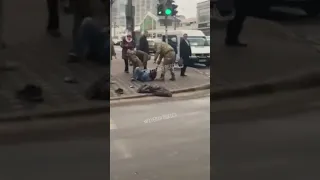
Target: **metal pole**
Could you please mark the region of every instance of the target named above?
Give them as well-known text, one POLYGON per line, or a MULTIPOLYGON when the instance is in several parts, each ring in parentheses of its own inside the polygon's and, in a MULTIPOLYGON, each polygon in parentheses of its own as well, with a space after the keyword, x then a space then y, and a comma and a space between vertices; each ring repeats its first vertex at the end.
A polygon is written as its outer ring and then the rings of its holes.
POLYGON ((169 17, 165 16, 165 35, 166 43, 168 43, 168 31, 167 22, 168 18, 169 17))
POLYGON ((114 35, 113 35, 115 38, 116 34, 116 22, 114 22, 114 35))
POLYGON ((176 16, 173 16, 174 20, 174 30, 176 30, 176 25, 177 21, 176 20, 176 16))

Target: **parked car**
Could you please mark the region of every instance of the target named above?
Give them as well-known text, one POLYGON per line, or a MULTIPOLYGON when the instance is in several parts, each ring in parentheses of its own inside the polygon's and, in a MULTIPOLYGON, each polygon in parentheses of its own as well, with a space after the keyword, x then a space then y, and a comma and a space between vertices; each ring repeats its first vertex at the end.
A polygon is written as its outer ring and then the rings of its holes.
POLYGON ((113 38, 112 41, 115 43, 113 44, 119 46, 121 42, 121 39, 117 38, 113 38))

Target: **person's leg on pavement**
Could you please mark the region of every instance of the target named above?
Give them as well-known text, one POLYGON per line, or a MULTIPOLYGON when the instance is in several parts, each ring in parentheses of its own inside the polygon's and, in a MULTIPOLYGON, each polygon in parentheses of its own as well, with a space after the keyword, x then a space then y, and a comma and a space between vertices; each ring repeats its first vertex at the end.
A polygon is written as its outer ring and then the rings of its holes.
POLYGON ((161 72, 160 79, 158 79, 164 81, 165 79, 165 75, 168 68, 168 65, 164 65, 162 62, 161 67, 161 72))
POLYGON ((47 30, 48 34, 52 36, 53 37, 60 37, 61 35, 61 33, 59 27, 59 0, 47 0, 48 15, 48 19, 47 30))
POLYGON ((172 65, 168 65, 168 66, 171 76, 170 80, 173 81, 177 80, 175 78, 174 68, 174 64, 170 64, 172 65))
POLYGON ((187 65, 183 65, 183 67, 181 69, 180 76, 186 76, 185 72, 186 72, 187 65))
POLYGON ((237 11, 235 16, 233 20, 229 21, 229 22, 226 29, 226 35, 225 44, 229 46, 235 46, 244 47, 247 45, 242 43, 239 40, 239 36, 243 28, 243 24, 246 18, 247 17, 245 12, 239 11, 237 11))
POLYGON ((88 50, 89 49, 93 49, 92 47, 97 40, 96 39, 101 37, 101 28, 100 28, 94 24, 93 20, 90 18, 85 18, 79 29, 78 34, 75 38, 74 45, 71 52, 69 53, 70 57, 70 61, 78 61, 85 56, 88 50))
POLYGON ((142 79, 140 78, 143 73, 141 68, 140 67, 136 67, 134 70, 133 74, 133 78, 136 80, 142 79))
POLYGON ((124 71, 127 73, 129 73, 129 62, 127 57, 124 57, 123 61, 124 59, 125 69, 124 71))

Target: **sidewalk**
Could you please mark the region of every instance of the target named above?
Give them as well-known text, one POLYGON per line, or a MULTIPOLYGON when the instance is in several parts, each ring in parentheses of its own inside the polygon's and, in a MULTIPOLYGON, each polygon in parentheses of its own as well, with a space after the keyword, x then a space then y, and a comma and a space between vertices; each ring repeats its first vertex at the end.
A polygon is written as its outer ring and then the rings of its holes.
MULTIPOLYGON (((139 87, 144 84, 156 84, 164 87, 171 91, 184 91, 193 90, 197 87, 210 86, 210 77, 197 71, 196 69, 192 68, 187 68, 186 75, 187 73, 187 77, 180 77, 180 69, 175 70, 176 77, 176 81, 169 81, 170 75, 169 71, 166 75, 166 81, 162 82, 163 81, 156 81, 143 83, 138 81, 131 81, 132 71, 132 66, 129 67, 130 74, 124 73, 124 63, 120 56, 120 53, 118 53, 117 60, 112 60, 112 68, 111 72, 112 76, 111 80, 112 80, 116 83, 111 84, 110 93, 110 98, 112 99, 127 98, 142 95, 136 92, 139 87), (124 94, 119 96, 115 93, 116 88, 121 88, 124 90, 124 94)), ((152 58, 148 63, 148 68, 154 68, 157 66, 153 62, 152 58)), ((157 77, 161 76, 159 71, 157 77)))
POLYGON ((218 30, 214 29, 212 34, 211 41, 212 50, 211 54, 214 62, 211 70, 214 86, 214 91, 220 91, 224 89, 234 89, 266 82, 281 80, 287 78, 293 77, 300 74, 305 74, 319 70, 320 64, 320 55, 314 47, 310 44, 302 42, 291 37, 291 35, 281 30, 281 26, 274 24, 260 23, 258 28, 253 22, 257 22, 256 20, 254 21, 248 21, 244 26, 244 31, 241 36, 242 41, 248 42, 248 48, 231 48, 225 47, 223 43, 225 36, 223 30, 218 30))
POLYGON ((108 102, 92 101, 86 100, 84 94, 85 90, 95 81, 100 77, 107 72, 108 68, 90 62, 86 62, 67 64, 67 55, 71 45, 72 16, 61 15, 61 30, 64 36, 58 40, 47 36, 45 32, 46 22, 46 6, 45 1, 39 1, 31 0, 26 3, 15 0, 5 0, 6 9, 5 34, 5 39, 9 46, 6 50, 0 51, 0 61, 12 61, 18 63, 17 69, 13 71, 0 71, 0 120, 5 120, 14 116, 25 116, 33 114, 60 113, 70 111, 84 111, 94 107, 100 107, 107 106, 108 102), (15 96, 15 92, 20 89, 28 83, 39 85, 42 87, 44 95, 44 102, 38 105, 26 103, 18 100, 15 96), (74 77, 80 82, 77 84, 68 84, 64 82, 64 78, 68 76, 74 77))

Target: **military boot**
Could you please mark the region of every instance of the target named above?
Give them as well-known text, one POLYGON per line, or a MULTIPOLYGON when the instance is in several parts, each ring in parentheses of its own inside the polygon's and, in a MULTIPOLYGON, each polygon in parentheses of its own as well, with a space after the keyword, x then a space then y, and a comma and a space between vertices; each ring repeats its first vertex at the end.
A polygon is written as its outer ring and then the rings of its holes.
POLYGON ((164 73, 163 75, 162 73, 159 79, 160 81, 164 81, 165 79, 164 73))

